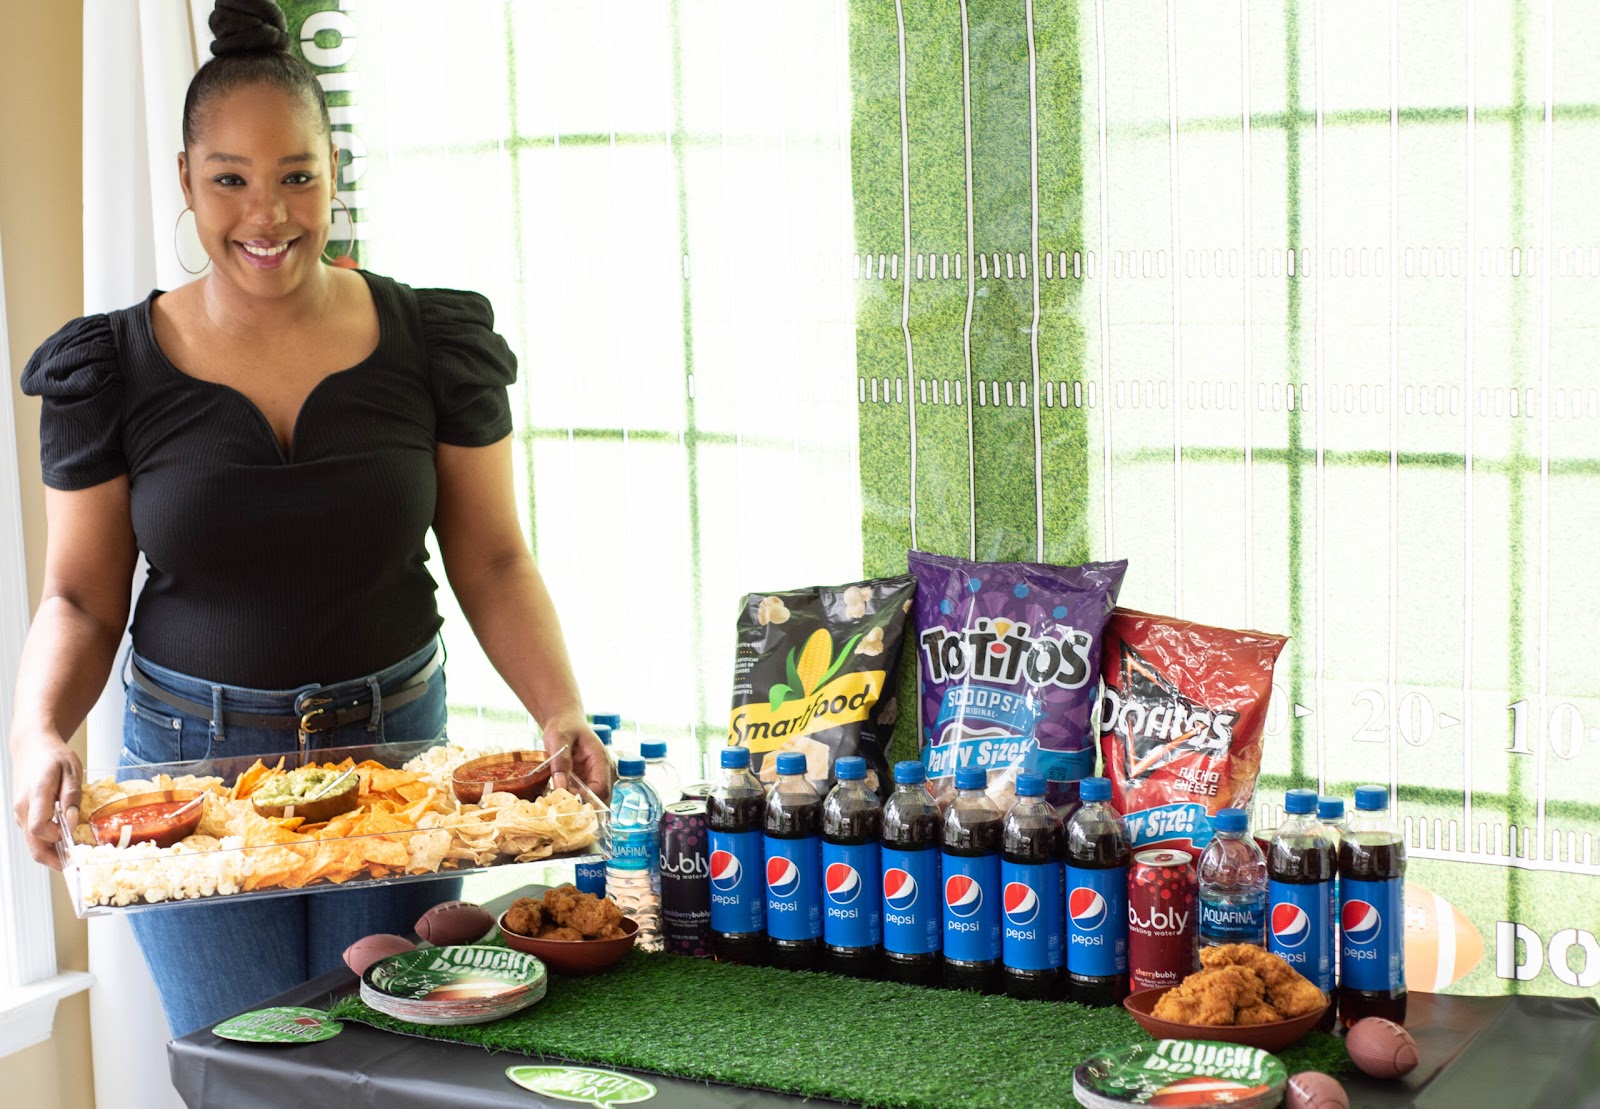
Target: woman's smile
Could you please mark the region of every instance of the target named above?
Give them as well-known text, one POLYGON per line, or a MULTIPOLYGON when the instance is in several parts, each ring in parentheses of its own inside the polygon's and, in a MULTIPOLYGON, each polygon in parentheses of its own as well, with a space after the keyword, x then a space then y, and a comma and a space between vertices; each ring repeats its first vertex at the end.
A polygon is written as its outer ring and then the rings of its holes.
POLYGON ((292 248, 300 242, 300 237, 290 239, 270 239, 234 240, 234 244, 248 264, 258 269, 267 270, 280 268, 287 259, 292 248))

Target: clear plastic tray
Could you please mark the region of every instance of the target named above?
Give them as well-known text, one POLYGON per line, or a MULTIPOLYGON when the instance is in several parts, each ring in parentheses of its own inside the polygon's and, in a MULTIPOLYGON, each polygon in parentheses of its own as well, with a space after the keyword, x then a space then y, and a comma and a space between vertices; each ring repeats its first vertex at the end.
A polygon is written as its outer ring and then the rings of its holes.
MULTIPOLYGON (((373 764, 391 771, 427 764, 414 781, 363 772, 358 808, 338 819, 334 835, 323 839, 257 815, 249 800, 231 798, 236 781, 259 761, 256 755, 87 771, 77 840, 68 834, 58 809, 63 834, 57 847, 74 910, 80 918, 334 890, 364 888, 564 862, 604 860, 610 849, 609 810, 575 775, 555 775, 550 792, 529 803, 496 793, 489 806, 461 804, 452 792, 452 764, 497 752, 460 748, 436 741, 319 750, 281 756, 284 772, 306 765, 373 764), (150 843, 95 844, 90 822, 93 813, 120 796, 198 787, 210 790, 198 830, 202 837, 161 849, 150 843), (549 810, 555 788, 564 788, 593 813, 549 810), (407 798, 395 789, 372 791, 386 779, 403 784, 407 798), (592 822, 594 842, 579 843, 592 822), (352 834, 338 835, 344 824, 356 825, 352 834), (403 811, 373 815, 392 806, 403 811), (259 842, 270 834, 283 842, 259 842)), ((276 770, 280 756, 261 756, 260 761, 276 770)))

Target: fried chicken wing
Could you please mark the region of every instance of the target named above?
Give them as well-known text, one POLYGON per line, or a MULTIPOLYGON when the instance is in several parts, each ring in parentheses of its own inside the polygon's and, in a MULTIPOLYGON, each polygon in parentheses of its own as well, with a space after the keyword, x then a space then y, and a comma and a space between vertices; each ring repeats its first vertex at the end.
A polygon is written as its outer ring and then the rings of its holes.
POLYGON ((1266 1001, 1285 1019, 1311 1012, 1324 1007, 1328 1000, 1321 990, 1301 975, 1280 957, 1253 945, 1231 944, 1202 949, 1200 956, 1202 965, 1208 968, 1231 966, 1249 967, 1266 985, 1266 1001))
POLYGON ((1274 1023, 1283 1019, 1282 1015, 1269 1004, 1263 1002, 1251 1006, 1239 1008, 1236 1013, 1235 1024, 1240 1025, 1252 1025, 1274 1023))
POLYGON ((1250 968, 1229 965, 1201 971, 1191 975, 1161 998, 1152 1013, 1160 1019, 1183 1023, 1207 1025, 1234 1025, 1238 1009, 1261 1005, 1265 986, 1260 979, 1250 968))
POLYGON ((505 913, 505 925, 513 931, 528 936, 537 936, 543 923, 544 909, 542 901, 529 898, 518 898, 505 913))
POLYGON ((552 940, 564 940, 568 941, 581 940, 585 938, 580 932, 573 928, 566 926, 547 927, 537 938, 552 940))

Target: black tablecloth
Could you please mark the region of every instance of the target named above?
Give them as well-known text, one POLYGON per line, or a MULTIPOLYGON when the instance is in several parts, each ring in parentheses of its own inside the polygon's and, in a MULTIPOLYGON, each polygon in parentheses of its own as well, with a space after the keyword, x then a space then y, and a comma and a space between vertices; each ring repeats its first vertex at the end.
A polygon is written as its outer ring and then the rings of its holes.
MULTIPOLYGON (((535 1060, 517 1053, 492 1053, 477 1047, 398 1035, 347 1020, 342 1033, 329 1041, 298 1045, 255 1045, 219 1039, 208 1028, 171 1042, 169 1056, 174 1085, 188 1106, 276 1109, 287 1106, 393 1109, 433 1109, 438 1106, 570 1109, 572 1103, 544 1098, 518 1087, 505 1076, 506 1068, 535 1060)), ((1354 1109, 1600 1109, 1600 1008, 1593 999, 1522 997, 1485 998, 1411 994, 1406 1025, 1418 1043, 1421 1065, 1401 1081, 1381 1082, 1352 1074, 1343 1080, 1354 1109)), ((644 1074, 659 1090, 648 1109, 779 1109, 805 1100, 785 1095, 644 1074)), ((305 1006, 322 1009, 357 989, 356 977, 340 969, 254 1007, 305 1006)), ((1076 1061, 1062 1061, 1060 1088, 1042 1094, 1039 1105, 1071 1105, 1071 1070, 1076 1061)))

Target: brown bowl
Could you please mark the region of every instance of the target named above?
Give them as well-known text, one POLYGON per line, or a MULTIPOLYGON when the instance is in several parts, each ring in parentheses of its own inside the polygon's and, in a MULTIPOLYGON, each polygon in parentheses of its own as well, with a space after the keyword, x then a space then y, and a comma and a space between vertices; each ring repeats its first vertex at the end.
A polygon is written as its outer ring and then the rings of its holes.
POLYGON ((492 792, 506 792, 524 800, 533 800, 548 789, 552 769, 549 757, 542 752, 519 751, 480 757, 463 763, 452 774, 452 788, 456 798, 464 804, 478 804, 483 796, 486 784, 492 787, 492 792))
POLYGON ((624 917, 621 924, 625 936, 611 939, 561 940, 534 938, 509 930, 503 913, 498 921, 500 931, 507 945, 515 950, 535 956, 545 963, 552 971, 569 976, 585 976, 608 968, 621 960, 634 944, 639 925, 632 918, 624 917))
POLYGON ((205 802, 195 803, 202 793, 194 790, 170 790, 126 797, 102 806, 89 815, 89 824, 97 842, 103 845, 118 845, 121 841, 121 828, 131 826, 130 843, 149 842, 161 848, 169 847, 194 833, 203 815, 205 802))
POLYGON ((1174 985, 1138 991, 1124 999, 1123 1005, 1145 1032, 1158 1039, 1196 1039, 1239 1044, 1272 1052, 1280 1051, 1297 1042, 1313 1029, 1328 1010, 1328 1005, 1300 1016, 1272 1023, 1251 1025, 1207 1025, 1171 1022, 1152 1016, 1155 1005, 1174 985))
POLYGON ((318 797, 314 800, 278 803, 265 803, 252 797, 252 805, 259 815, 270 818, 281 818, 287 816, 292 808, 294 816, 303 818, 303 824, 318 824, 323 823, 341 814, 358 808, 361 779, 359 773, 352 773, 336 792, 318 797))

